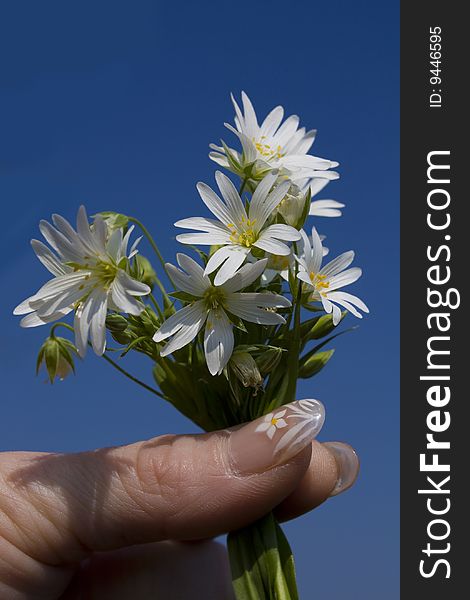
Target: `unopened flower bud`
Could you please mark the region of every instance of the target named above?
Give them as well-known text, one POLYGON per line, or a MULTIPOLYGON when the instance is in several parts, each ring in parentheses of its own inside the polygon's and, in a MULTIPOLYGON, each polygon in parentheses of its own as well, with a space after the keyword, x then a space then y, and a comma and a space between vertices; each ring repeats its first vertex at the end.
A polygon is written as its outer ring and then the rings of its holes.
POLYGON ((300 189, 297 185, 292 184, 281 202, 277 208, 278 213, 281 215, 287 224, 299 229, 303 226, 305 219, 308 214, 308 208, 306 204, 310 204, 309 200, 305 194, 300 189))
POLYGON ((263 379, 258 368, 257 364, 249 352, 235 352, 232 356, 229 362, 229 366, 231 371, 238 379, 244 387, 252 387, 256 389, 260 388, 263 383, 263 379))
POLYGON ((105 222, 107 226, 109 231, 112 232, 113 230, 126 227, 128 225, 129 221, 128 217, 122 214, 111 211, 103 211, 94 216, 100 216, 105 222))
POLYGON ((115 313, 109 314, 106 318, 106 326, 109 331, 114 339, 119 343, 123 345, 127 345, 132 341, 132 337, 127 330, 129 324, 126 318, 120 314, 115 313))
POLYGON ((57 379, 62 380, 74 370, 73 354, 78 354, 75 346, 67 339, 51 335, 43 344, 38 355, 36 369, 37 374, 43 363, 47 371, 49 380, 51 384, 57 379))
POLYGON ((146 284, 150 287, 153 288, 157 278, 156 274, 149 260, 144 256, 138 253, 135 257, 135 277, 140 281, 146 284))
POLYGON ((281 348, 271 346, 262 351, 256 358, 256 363, 260 373, 264 376, 276 368, 280 361, 284 350, 281 348))

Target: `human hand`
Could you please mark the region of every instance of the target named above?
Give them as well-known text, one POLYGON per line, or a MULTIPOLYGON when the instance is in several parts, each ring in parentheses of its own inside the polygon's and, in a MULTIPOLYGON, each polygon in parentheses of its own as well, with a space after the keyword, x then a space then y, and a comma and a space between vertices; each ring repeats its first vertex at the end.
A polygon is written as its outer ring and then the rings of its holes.
POLYGON ((202 435, 167 435, 125 446, 69 455, 26 452, 7 452, 0 454, 0 596, 2 600, 57 599, 114 600, 160 598, 171 600, 227 600, 233 598, 225 547, 209 539, 247 525, 273 510, 280 521, 295 518, 351 486, 356 478, 359 466, 357 456, 350 446, 338 442, 320 443, 305 437, 301 442, 294 437, 280 452, 276 450, 281 435, 286 436, 290 428, 276 430, 272 438, 256 430, 265 417, 244 426, 202 435))

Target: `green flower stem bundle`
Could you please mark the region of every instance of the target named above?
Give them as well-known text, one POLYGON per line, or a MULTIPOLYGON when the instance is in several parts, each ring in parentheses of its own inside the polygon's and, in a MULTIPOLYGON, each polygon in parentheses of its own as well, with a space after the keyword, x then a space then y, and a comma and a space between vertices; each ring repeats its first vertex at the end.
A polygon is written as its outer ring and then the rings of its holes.
MULTIPOLYGON (((33 239, 34 252, 53 277, 15 309, 24 328, 55 323, 38 356, 38 370, 44 362, 51 383, 74 369, 74 356, 84 357, 89 346, 123 375, 170 404, 205 431, 224 429, 258 419, 252 434, 273 444, 275 456, 297 452, 317 434, 324 417, 323 405, 315 400, 296 400, 297 381, 315 376, 332 357, 333 349, 323 349, 338 334, 335 329, 348 312, 360 318, 368 307, 357 297, 343 289, 361 277, 361 269, 350 266, 355 256, 351 250, 323 263, 328 250, 314 226, 305 231, 309 217, 338 217, 343 205, 333 200, 312 200, 337 174, 334 170, 338 163, 308 154, 316 133, 299 127, 298 116, 285 118, 280 105, 272 110, 260 125, 250 99, 242 92, 242 107, 232 98, 235 110, 235 127, 226 126, 240 141, 241 150, 211 144, 210 158, 238 179, 238 184, 220 170, 215 175, 217 190, 202 182, 196 186, 205 207, 200 216, 185 218, 174 224, 183 231, 176 238, 192 254, 178 252, 175 264, 165 262, 148 228, 135 218, 110 211, 96 214, 91 223, 83 206, 79 209, 75 228, 61 215, 53 215, 51 223, 42 220, 39 228, 48 245, 33 239), (148 356, 153 364, 154 385, 139 380, 125 369, 125 357, 130 351, 148 356), (156 262, 138 253, 139 238, 131 242, 135 228, 149 241, 156 262), (73 341, 55 335, 60 325, 74 333, 73 341)), ((292 600, 298 599, 293 558, 288 541, 271 513, 245 529, 229 533, 228 544, 235 593, 239 600, 277 599, 292 600)))

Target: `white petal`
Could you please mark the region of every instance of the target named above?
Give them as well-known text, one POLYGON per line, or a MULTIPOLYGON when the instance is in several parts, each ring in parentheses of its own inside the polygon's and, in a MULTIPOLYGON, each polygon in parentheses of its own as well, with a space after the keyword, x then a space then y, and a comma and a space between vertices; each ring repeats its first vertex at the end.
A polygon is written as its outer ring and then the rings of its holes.
POLYGON ((269 113, 263 122, 260 129, 260 134, 270 138, 274 133, 275 133, 282 121, 284 114, 284 110, 282 106, 277 106, 269 113))
MULTIPOLYGON (((320 267, 322 262, 323 254, 323 249, 320 237, 317 231, 314 226, 312 229, 312 246, 311 255, 309 261, 309 267, 312 272, 316 274, 320 271, 320 267)), ((323 274, 323 269, 321 270, 322 274, 323 274)))
POLYGON ((225 175, 219 171, 216 171, 215 176, 219 189, 223 197, 230 212, 233 216, 235 220, 235 223, 241 223, 247 216, 243 203, 232 181, 225 175))
POLYGON ((198 295, 203 295, 204 291, 211 285, 209 278, 204 273, 204 269, 192 258, 182 253, 177 253, 177 261, 179 265, 192 279, 192 284, 196 286, 199 291, 198 295))
POLYGON ((272 215, 276 208, 285 196, 290 186, 290 181, 284 181, 273 189, 266 198, 262 205, 257 208, 255 217, 251 217, 251 204, 250 207, 250 218, 256 218, 257 221, 256 226, 258 231, 272 215))
POLYGON ((242 303, 247 306, 268 307, 287 308, 291 306, 290 300, 278 294, 266 292, 260 293, 255 292, 251 293, 232 293, 228 295, 227 300, 233 300, 237 303, 242 303))
POLYGON ((295 148, 292 148, 291 152, 297 154, 306 154, 311 147, 315 139, 317 131, 315 130, 311 130, 306 132, 302 138, 298 143, 295 148))
POLYGON ((329 287, 327 291, 328 292, 335 290, 355 282, 361 277, 362 273, 361 269, 357 267, 351 268, 330 278, 329 281, 329 287))
POLYGON ((39 225, 39 229, 46 240, 49 244, 65 261, 82 262, 83 258, 83 254, 80 248, 72 243, 61 233, 46 221, 42 220, 39 225))
POLYGON ((86 302, 80 305, 76 310, 74 320, 75 342, 79 355, 83 358, 86 354, 87 350, 88 334, 90 325, 89 318, 89 313, 92 302, 89 298, 86 302))
POLYGON ((92 305, 90 308, 90 334, 92 346, 95 353, 100 356, 104 353, 106 346, 106 329, 105 325, 107 310, 107 293, 103 290, 96 290, 90 294, 90 298, 92 301, 92 305))
POLYGON ((30 299, 33 302, 49 298, 84 285, 91 275, 88 271, 81 271, 76 273, 70 273, 62 275, 50 280, 40 288, 36 294, 30 299))
POLYGON ((291 253, 291 249, 283 243, 272 238, 267 234, 263 232, 256 242, 253 245, 272 254, 280 256, 287 256, 291 253))
POLYGON ((192 341, 197 335, 201 329, 206 319, 206 312, 200 314, 198 320, 189 324, 183 325, 167 344, 161 352, 161 356, 164 357, 180 349, 192 341))
POLYGON ((143 304, 136 299, 133 295, 128 294, 126 289, 119 278, 116 278, 111 285, 111 298, 117 310, 133 315, 139 315, 144 308, 143 304))
POLYGON ((333 325, 336 326, 340 322, 341 318, 341 311, 339 307, 335 304, 333 304, 333 325))
POLYGON ((318 157, 310 155, 288 155, 283 158, 282 163, 288 168, 302 168, 310 170, 327 170, 333 167, 335 163, 332 161, 318 157))
POLYGON ((344 207, 345 205, 333 200, 319 200, 311 203, 309 214, 313 216, 332 217, 338 217, 342 215, 342 213, 339 209, 344 207))
POLYGON ((200 231, 217 235, 227 235, 227 228, 218 221, 214 219, 212 219, 201 217, 194 217, 190 218, 182 219, 174 223, 175 226, 185 229, 193 229, 200 231))
POLYGON ((259 324, 270 325, 282 324, 285 323, 285 319, 281 315, 254 306, 252 301, 245 302, 243 298, 243 294, 231 294, 226 303, 227 310, 237 316, 247 321, 259 324))
POLYGON ((263 259, 250 264, 245 264, 242 268, 238 270, 236 274, 223 284, 223 287, 226 292, 231 293, 236 292, 251 285, 263 272, 269 259, 263 259))
POLYGON ((201 318, 205 319, 207 312, 204 306, 204 302, 200 300, 194 303, 189 305, 178 311, 167 319, 164 322, 155 334, 154 333, 153 339, 155 342, 159 342, 175 334, 184 326, 189 326, 199 322, 201 318))
POLYGON ((276 224, 268 226, 263 232, 262 235, 268 237, 280 240, 289 241, 298 241, 301 239, 301 235, 298 230, 291 226, 283 224, 276 224))
POLYGON ((50 323, 54 321, 62 318, 71 312, 72 308, 68 308, 53 314, 45 318, 40 318, 37 312, 33 312, 24 317, 20 322, 20 326, 26 328, 39 326, 50 323))
POLYGON ((277 178, 277 173, 268 173, 258 185, 252 196, 249 208, 249 218, 256 221, 256 227, 259 231, 267 218, 263 208, 269 195, 269 193, 277 178))
POLYGON ((216 274, 214 280, 214 285, 219 286, 223 284, 228 280, 233 277, 236 272, 239 268, 244 262, 249 251, 249 249, 244 251, 236 250, 229 253, 228 257, 219 269, 216 274))
POLYGON ((232 224, 235 219, 227 207, 213 190, 206 184, 202 182, 199 182, 196 187, 204 203, 211 212, 226 226, 232 224))
POLYGON ((321 270, 321 274, 329 278, 339 273, 348 267, 352 262, 354 258, 354 251, 349 251, 340 255, 325 265, 321 270))
POLYGON ((250 100, 246 93, 242 91, 242 100, 244 113, 245 131, 244 131, 248 137, 257 137, 259 133, 259 125, 258 125, 256 113, 250 100))
POLYGON ((148 285, 133 278, 129 275, 123 270, 119 269, 117 273, 116 277, 119 281, 121 285, 125 290, 127 294, 134 296, 143 296, 148 294, 151 292, 151 288, 148 285))
POLYGON ((228 123, 224 123, 225 126, 237 136, 241 143, 243 151, 243 160, 246 165, 250 164, 254 162, 257 158, 257 151, 255 146, 252 140, 246 135, 238 131, 229 124, 228 123))
POLYGON ((329 182, 329 180, 324 178, 315 178, 317 179, 313 179, 310 183, 310 189, 311 195, 312 197, 319 193, 320 191, 324 189, 329 182))
POLYGON ((179 269, 170 263, 166 263, 166 269, 171 280, 177 289, 196 297, 201 297, 206 289, 211 284, 208 282, 207 286, 202 286, 198 280, 196 280, 179 269))
POLYGON ((233 350, 234 342, 234 338, 232 328, 232 324, 223 310, 211 310, 208 315, 206 324, 204 340, 204 348, 207 365, 210 372, 213 375, 219 374, 223 369, 229 360, 233 350))
POLYGON ((106 245, 106 249, 107 253, 111 256, 116 263, 118 263, 121 257, 120 251, 123 237, 122 234, 122 228, 117 228, 119 229, 114 230, 111 235, 106 245))
POLYGON ((369 313, 369 309, 365 303, 360 299, 358 297, 346 292, 335 291, 328 295, 334 300, 338 302, 339 304, 343 304, 349 310, 351 309, 346 306, 346 302, 351 305, 355 305, 366 313, 369 313))
POLYGON ((295 133, 298 127, 299 121, 299 117, 296 115, 290 115, 284 122, 280 127, 274 136, 275 144, 280 144, 278 145, 284 146, 288 141, 295 133))
POLYGON ((34 239, 30 242, 37 257, 40 261, 53 275, 57 276, 65 274, 70 271, 70 268, 62 264, 62 263, 54 253, 44 244, 40 241, 34 239))

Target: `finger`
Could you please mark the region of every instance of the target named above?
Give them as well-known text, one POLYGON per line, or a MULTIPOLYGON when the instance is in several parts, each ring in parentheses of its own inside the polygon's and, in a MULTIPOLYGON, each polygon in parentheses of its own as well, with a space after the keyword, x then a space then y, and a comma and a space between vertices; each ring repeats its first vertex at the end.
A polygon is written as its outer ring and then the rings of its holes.
POLYGON ((207 600, 234 600, 228 556, 224 546, 214 541, 207 541, 192 543, 170 542, 169 541, 141 545, 106 553, 94 554, 77 572, 74 578, 61 600, 78 600, 84 598, 91 600, 146 600, 150 598, 176 598, 180 600, 192 600, 196 598, 203 598, 207 600))
POLYGON ((277 518, 282 521, 293 519, 317 507, 330 497, 335 496, 349 489, 356 481, 359 471, 359 459, 355 451, 350 445, 340 442, 329 442, 321 443, 313 441, 310 463, 308 468, 295 490, 286 498, 282 501, 275 511, 277 518))
POLYGON ((50 566, 80 561, 87 552, 110 550, 135 544, 170 539, 201 539, 242 527, 270 511, 295 489, 309 465, 312 440, 321 428, 325 411, 318 401, 299 401, 240 428, 201 435, 185 436, 166 436, 124 447, 74 455, 58 455, 4 454, 0 466, 7 489, 0 501, 0 509, 10 517, 0 528, 0 535, 8 539, 25 554, 50 566), (21 536, 17 533, 21 522, 21 536))

